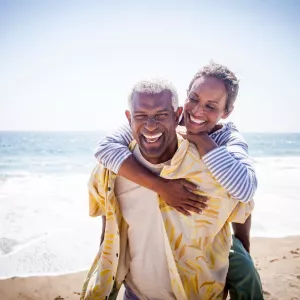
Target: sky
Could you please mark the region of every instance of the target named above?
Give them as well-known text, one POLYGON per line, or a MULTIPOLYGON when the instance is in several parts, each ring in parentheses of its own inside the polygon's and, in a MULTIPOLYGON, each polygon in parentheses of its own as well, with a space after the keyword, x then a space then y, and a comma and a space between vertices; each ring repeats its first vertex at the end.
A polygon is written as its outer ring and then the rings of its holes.
POLYGON ((127 107, 127 97, 131 87, 137 80, 150 77, 163 77, 173 82, 178 91, 181 104, 185 101, 186 90, 190 81, 199 68, 212 60, 226 65, 235 72, 240 80, 240 91, 231 119, 242 132, 300 132, 300 98, 298 90, 300 83, 300 1, 253 0, 169 1, 99 1, 28 1, 0 0, 0 130, 91 130, 102 131, 113 130, 126 121, 124 112, 127 107))

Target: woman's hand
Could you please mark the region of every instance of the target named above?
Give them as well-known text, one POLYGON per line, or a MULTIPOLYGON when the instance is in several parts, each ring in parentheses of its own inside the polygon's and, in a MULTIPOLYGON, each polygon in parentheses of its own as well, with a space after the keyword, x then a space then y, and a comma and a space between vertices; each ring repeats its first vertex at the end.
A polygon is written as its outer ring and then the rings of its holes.
POLYGON ((207 206, 206 202, 208 201, 207 197, 201 196, 192 192, 197 190, 197 186, 190 182, 184 179, 165 179, 161 178, 161 182, 156 188, 157 192, 168 205, 174 208, 178 211, 188 216, 190 215, 189 211, 197 213, 201 213, 207 206))
POLYGON ((166 179, 156 175, 142 165, 137 162, 133 155, 130 155, 123 163, 119 171, 118 175, 126 178, 138 184, 154 191, 159 194, 164 201, 169 205, 185 215, 190 215, 189 211, 200 213, 207 206, 205 203, 208 198, 195 194, 193 191, 197 190, 197 186, 190 182, 184 179, 166 179))
POLYGON ((210 137, 207 132, 202 132, 195 134, 191 133, 187 131, 186 127, 182 126, 178 126, 177 129, 177 133, 179 134, 190 142, 196 145, 200 155, 203 156, 214 149, 218 147, 218 146, 210 137))

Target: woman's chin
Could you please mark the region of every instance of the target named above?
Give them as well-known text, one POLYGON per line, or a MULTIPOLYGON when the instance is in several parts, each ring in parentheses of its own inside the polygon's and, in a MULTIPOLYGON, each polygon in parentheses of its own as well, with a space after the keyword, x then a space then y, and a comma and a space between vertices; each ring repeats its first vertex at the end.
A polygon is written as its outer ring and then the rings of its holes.
POLYGON ((188 126, 190 125, 186 126, 186 129, 188 133, 194 134, 198 134, 207 132, 207 129, 205 127, 195 126, 188 126))

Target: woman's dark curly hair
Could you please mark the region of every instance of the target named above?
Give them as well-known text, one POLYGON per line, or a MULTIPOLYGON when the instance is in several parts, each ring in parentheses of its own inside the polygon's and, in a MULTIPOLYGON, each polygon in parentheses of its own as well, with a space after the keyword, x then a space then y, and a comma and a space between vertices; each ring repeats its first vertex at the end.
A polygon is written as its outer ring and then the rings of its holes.
POLYGON ((239 82, 237 78, 233 72, 229 70, 226 66, 212 62, 211 63, 201 68, 195 75, 189 85, 188 92, 190 91, 195 80, 201 77, 214 77, 219 79, 222 80, 225 86, 228 95, 226 103, 226 110, 229 111, 230 107, 232 107, 237 97, 238 92, 239 88, 239 82))

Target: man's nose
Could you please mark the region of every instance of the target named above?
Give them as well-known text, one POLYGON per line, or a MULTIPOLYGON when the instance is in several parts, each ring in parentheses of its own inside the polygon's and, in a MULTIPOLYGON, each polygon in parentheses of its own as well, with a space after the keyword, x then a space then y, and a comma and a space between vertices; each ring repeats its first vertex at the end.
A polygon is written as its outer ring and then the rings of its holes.
POLYGON ((157 124, 155 119, 153 118, 148 118, 147 123, 146 121, 146 126, 145 126, 148 131, 153 131, 157 129, 157 124))

